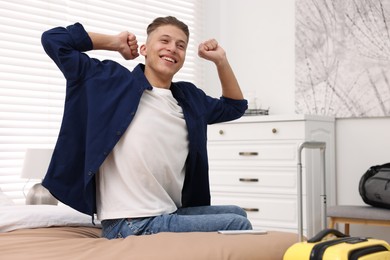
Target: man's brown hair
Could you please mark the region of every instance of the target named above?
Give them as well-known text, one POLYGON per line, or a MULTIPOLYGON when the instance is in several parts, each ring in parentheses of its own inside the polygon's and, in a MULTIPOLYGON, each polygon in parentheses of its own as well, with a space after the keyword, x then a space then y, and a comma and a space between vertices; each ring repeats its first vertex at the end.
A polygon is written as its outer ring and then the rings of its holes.
POLYGON ((148 25, 147 30, 147 35, 149 36, 151 32, 152 32, 158 28, 159 27, 165 25, 172 25, 177 27, 183 31, 187 37, 187 40, 189 40, 189 35, 190 35, 188 27, 186 24, 179 20, 175 17, 171 16, 166 16, 168 17, 159 17, 155 19, 152 23, 148 25))

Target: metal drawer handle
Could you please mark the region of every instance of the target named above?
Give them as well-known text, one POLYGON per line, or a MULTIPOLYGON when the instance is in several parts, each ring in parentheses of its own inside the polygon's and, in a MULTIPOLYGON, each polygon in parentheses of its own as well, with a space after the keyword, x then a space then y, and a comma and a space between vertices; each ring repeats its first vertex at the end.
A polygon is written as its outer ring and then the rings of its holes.
POLYGON ((257 182, 260 180, 257 178, 239 178, 239 181, 242 182, 257 182))
POLYGON ((239 152, 239 155, 242 156, 257 156, 258 154, 258 152, 239 152))
POLYGON ((272 134, 273 132, 274 134, 278 132, 279 131, 275 128, 273 128, 272 130, 272 134))
POLYGON ((249 212, 259 212, 259 209, 257 208, 242 208, 244 211, 249 212))

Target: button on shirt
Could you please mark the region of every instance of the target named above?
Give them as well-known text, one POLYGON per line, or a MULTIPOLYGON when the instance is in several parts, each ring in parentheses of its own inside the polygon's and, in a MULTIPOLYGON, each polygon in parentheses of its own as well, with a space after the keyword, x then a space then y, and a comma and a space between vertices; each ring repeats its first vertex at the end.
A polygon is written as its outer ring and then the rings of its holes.
MULTIPOLYGON (((89 57, 85 52, 93 49, 92 42, 87 33, 81 24, 77 23, 66 28, 61 27, 54 28, 43 33, 42 38, 42 44, 46 52, 59 68, 66 79, 66 94, 63 119, 59 134, 48 171, 43 181, 43 185, 58 199, 62 202, 81 212, 92 215, 96 212, 96 186, 95 175, 106 158, 131 123, 136 112, 143 92, 147 89, 152 89, 144 74, 144 65, 140 64, 131 71, 118 63, 108 60, 102 61, 89 57)), ((182 108, 188 132, 189 150, 185 166, 185 177, 182 192, 182 207, 210 205, 210 196, 208 176, 207 139, 207 125, 236 119, 242 116, 248 106, 246 100, 234 100, 222 97, 218 99, 207 96, 204 92, 189 82, 176 82, 171 84, 170 89, 174 97, 182 108)))

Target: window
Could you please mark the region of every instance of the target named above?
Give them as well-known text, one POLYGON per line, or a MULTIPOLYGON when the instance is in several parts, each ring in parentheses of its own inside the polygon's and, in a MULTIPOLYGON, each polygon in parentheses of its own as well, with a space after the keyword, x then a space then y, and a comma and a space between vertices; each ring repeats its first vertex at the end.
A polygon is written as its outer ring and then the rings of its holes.
MULTIPOLYGON (((139 43, 145 42, 147 25, 156 17, 170 15, 175 16, 189 26, 191 35, 184 67, 176 76, 175 80, 187 80, 199 85, 200 73, 199 59, 196 59, 198 38, 201 34, 201 27, 199 23, 201 15, 201 1, 191 0, 169 0, 165 1, 143 0, 113 0, 109 1, 83 0, 33 0, 29 1, 19 0, 1 0, 0 18, 1 23, 0 32, 0 188, 18 204, 24 203, 24 193, 34 182, 20 178, 26 148, 49 148, 54 147, 57 137, 62 117, 65 88, 65 81, 62 75, 55 65, 44 52, 40 42, 41 32, 56 26, 65 26, 78 22, 82 23, 87 30, 110 34, 116 34, 125 30, 131 31, 137 36, 139 43)), ((105 51, 91 51, 88 55, 102 59, 112 59, 131 69, 137 64, 144 61, 142 56, 132 61, 125 61, 118 53, 105 51)))

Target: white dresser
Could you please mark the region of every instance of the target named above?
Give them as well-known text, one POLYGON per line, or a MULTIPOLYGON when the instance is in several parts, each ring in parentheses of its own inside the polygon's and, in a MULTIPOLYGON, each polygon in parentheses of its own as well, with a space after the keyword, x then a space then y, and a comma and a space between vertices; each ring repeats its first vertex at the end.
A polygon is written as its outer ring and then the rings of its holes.
MULTIPOLYGON (((231 122, 220 124, 210 125, 208 129, 208 150, 210 170, 210 183, 212 199, 212 204, 232 204, 240 206, 246 210, 255 229, 277 230, 297 232, 298 223, 297 214, 297 151, 299 144, 305 141, 317 141, 326 142, 326 168, 327 200, 329 206, 335 204, 336 195, 335 174, 335 161, 334 118, 308 115, 288 115, 284 116, 246 116, 231 122)), ((303 175, 303 190, 304 234, 311 237, 321 229, 321 181, 320 152, 316 149, 303 149, 302 155, 303 175)))

